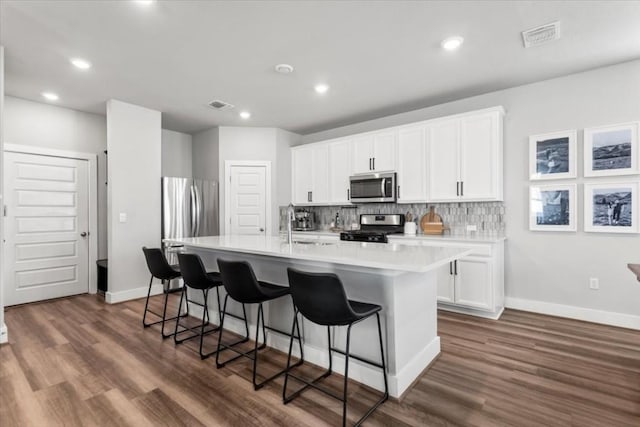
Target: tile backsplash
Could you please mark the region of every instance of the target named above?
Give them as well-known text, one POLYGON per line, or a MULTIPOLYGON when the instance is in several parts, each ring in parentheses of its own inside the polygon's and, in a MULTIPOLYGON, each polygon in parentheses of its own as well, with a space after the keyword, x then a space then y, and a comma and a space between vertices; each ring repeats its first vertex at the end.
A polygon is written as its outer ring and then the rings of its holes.
MULTIPOLYGON (((343 228, 351 229, 352 224, 358 224, 360 214, 391 214, 412 212, 415 221, 419 225, 420 218, 428 212, 430 206, 434 206, 437 214, 441 216, 444 224, 449 227, 451 234, 465 234, 466 225, 476 225, 478 233, 495 234, 504 233, 505 225, 504 219, 505 207, 503 202, 467 202, 463 203, 402 204, 388 203, 378 204, 374 203, 349 206, 333 206, 303 207, 308 210, 315 213, 316 225, 317 230, 328 229, 337 212, 339 212, 343 228)), ((280 208, 280 230, 286 230, 286 206, 280 208)))

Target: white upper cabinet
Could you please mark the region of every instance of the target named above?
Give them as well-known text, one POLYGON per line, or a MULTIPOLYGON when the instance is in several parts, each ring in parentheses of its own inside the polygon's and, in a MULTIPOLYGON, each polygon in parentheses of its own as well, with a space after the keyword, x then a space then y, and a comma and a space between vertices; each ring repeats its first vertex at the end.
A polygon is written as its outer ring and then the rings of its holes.
POLYGON ((428 177, 427 181, 428 187, 428 194, 430 201, 450 201, 459 199, 459 120, 445 120, 445 121, 434 123, 428 126, 429 138, 429 146, 427 155, 428 163, 427 161, 428 177))
POLYGON ((349 175, 396 171, 398 179, 397 184, 398 203, 450 202, 473 201, 503 201, 503 175, 502 106, 411 124, 292 148, 292 197, 295 205, 328 205, 349 203, 349 175))
POLYGON ((397 157, 398 166, 397 171, 397 199, 398 203, 419 203, 427 201, 427 134, 425 126, 412 126, 400 128, 398 132, 397 157))
POLYGON ((312 161, 311 174, 312 178, 311 201, 312 203, 323 204, 329 203, 329 147, 325 144, 316 145, 312 146, 312 161))
POLYGON ((475 113, 471 113, 440 121, 436 120, 429 123, 428 166, 428 194, 430 202, 465 201, 487 201, 503 199, 502 171, 503 167, 502 119, 503 111, 501 107, 475 113))
POLYGON ((312 147, 299 147, 292 150, 292 201, 294 205, 308 204, 310 200, 313 183, 312 182, 311 168, 312 164, 312 147))
POLYGON ((396 167, 396 150, 397 130, 393 129, 379 132, 354 136, 352 144, 351 155, 353 174, 371 173, 383 171, 395 171, 396 167))
POLYGON ((500 114, 496 112, 474 115, 461 118, 460 135, 460 163, 461 197, 466 200, 489 200, 502 199, 502 139, 500 134, 501 122, 500 114))
POLYGON ((329 200, 329 171, 328 146, 320 144, 298 147, 292 149, 292 200, 295 205, 327 204, 329 200))
POLYGON ((350 157, 350 146, 351 140, 336 140, 328 143, 329 167, 329 203, 338 203, 342 204, 349 203, 350 196, 349 191, 350 186, 349 177, 352 175, 350 157))

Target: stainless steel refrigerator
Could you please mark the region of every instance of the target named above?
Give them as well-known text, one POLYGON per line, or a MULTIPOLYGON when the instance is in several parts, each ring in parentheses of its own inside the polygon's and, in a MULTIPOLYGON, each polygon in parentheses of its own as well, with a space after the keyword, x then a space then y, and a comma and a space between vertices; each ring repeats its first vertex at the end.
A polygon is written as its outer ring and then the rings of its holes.
POLYGON ((219 214, 218 183, 214 181, 187 178, 169 177, 162 177, 162 239, 219 235, 219 214))

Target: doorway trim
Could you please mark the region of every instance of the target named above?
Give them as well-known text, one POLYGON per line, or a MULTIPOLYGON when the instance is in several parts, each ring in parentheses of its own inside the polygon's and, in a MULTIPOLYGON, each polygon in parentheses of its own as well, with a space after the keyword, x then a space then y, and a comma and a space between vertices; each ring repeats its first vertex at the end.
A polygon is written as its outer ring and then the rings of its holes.
POLYGON ((98 227, 97 222, 98 200, 97 201, 98 185, 97 154, 54 149, 36 146, 13 144, 5 143, 3 152, 9 152, 20 153, 83 160, 88 161, 88 176, 89 180, 88 187, 89 199, 88 197, 89 211, 89 240, 88 269, 89 277, 88 290, 89 294, 93 294, 97 293, 97 268, 96 264, 97 258, 98 227))
POLYGON ((272 227, 272 217, 271 194, 272 187, 271 174, 271 161, 259 161, 237 160, 225 160, 224 179, 222 188, 224 192, 224 214, 221 219, 220 230, 224 230, 224 234, 229 234, 227 225, 230 223, 230 190, 231 168, 236 166, 241 167, 251 167, 260 166, 265 167, 265 179, 266 183, 265 200, 266 209, 265 218, 265 236, 270 236, 272 227))

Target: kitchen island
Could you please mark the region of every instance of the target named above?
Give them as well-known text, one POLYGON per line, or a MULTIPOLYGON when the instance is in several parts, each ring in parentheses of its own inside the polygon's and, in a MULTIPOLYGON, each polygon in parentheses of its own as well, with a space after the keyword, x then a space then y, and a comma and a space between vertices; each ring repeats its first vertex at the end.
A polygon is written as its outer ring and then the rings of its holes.
MULTIPOLYGON (((187 251, 199 254, 207 267, 217 271, 216 258, 250 261, 258 279, 287 286, 287 268, 292 267, 306 271, 336 273, 343 283, 350 299, 379 304, 382 308, 383 334, 387 363, 390 396, 399 398, 440 352, 440 342, 437 333, 437 296, 436 269, 467 255, 472 251, 463 248, 411 246, 400 244, 390 244, 299 240, 289 244, 276 237, 224 235, 220 236, 172 239, 167 243, 184 245, 187 251)), ((305 320, 301 323, 304 342, 305 360, 324 367, 329 366, 325 328, 305 320)), ((374 360, 380 359, 375 318, 371 318, 354 327, 352 335, 352 353, 374 360)), ((265 306, 266 323, 280 329, 290 330, 293 317, 291 299, 283 298, 265 306)), ((352 359, 349 371, 349 377, 379 390, 383 390, 383 379, 378 370, 352 359)), ((270 333, 266 344, 284 352, 288 351, 289 338, 270 333)), ((334 345, 343 349, 346 338, 346 328, 335 328, 333 332, 334 345)), ((344 358, 334 353, 333 367, 336 372, 344 373, 344 358)), ((241 323, 230 318, 229 322, 225 321, 225 327, 242 334, 244 328, 241 323)), ((251 312, 250 321, 255 326, 255 312, 251 312)), ((211 311, 210 319, 217 320, 217 313, 211 311)), ((217 310, 212 300, 209 306, 217 310)), ((237 312, 239 305, 231 309, 237 312)))

